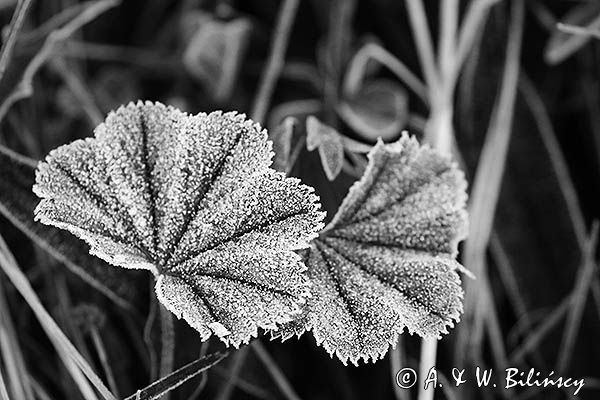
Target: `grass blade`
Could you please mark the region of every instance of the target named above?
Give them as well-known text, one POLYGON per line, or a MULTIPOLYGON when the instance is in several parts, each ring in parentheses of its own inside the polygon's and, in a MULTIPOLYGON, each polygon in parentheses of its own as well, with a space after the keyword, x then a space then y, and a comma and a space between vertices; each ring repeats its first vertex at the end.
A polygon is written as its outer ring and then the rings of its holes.
POLYGON ((598 240, 598 236, 599 222, 595 221, 589 238, 586 244, 586 248, 582 256, 582 262, 576 283, 570 298, 570 311, 568 315, 558 358, 556 364, 556 369, 560 375, 566 371, 569 365, 574 348, 576 339, 580 329, 582 316, 588 295, 593 276, 595 275, 597 265, 594 259, 594 255, 598 240))
MULTIPOLYGON (((516 100, 524 19, 524 1, 516 0, 512 2, 511 17, 505 63, 502 79, 502 85, 494 109, 488 130, 475 177, 471 196, 470 219, 469 235, 465 245, 464 263, 477 277, 486 272, 484 268, 486 251, 491 234, 511 134, 515 100, 516 100)), ((466 284, 465 307, 465 319, 468 323, 462 325, 463 329, 457 348, 456 356, 460 361, 467 353, 467 342, 477 346, 481 339, 481 331, 475 336, 464 330, 475 319, 482 319, 485 310, 480 307, 485 302, 477 302, 481 299, 480 286, 467 280, 466 284)))
MULTIPOLYGON (((173 370, 175 350, 175 335, 173 319, 173 314, 169 311, 161 304, 159 306, 159 312, 161 325, 161 354, 159 372, 159 376, 168 376, 173 370)), ((171 394, 167 393, 163 396, 163 400, 169 400, 171 394)))
POLYGON ((12 54, 13 49, 18 35, 31 4, 33 0, 22 0, 18 2, 10 24, 8 36, 4 42, 0 51, 0 80, 3 76, 12 54))
POLYGON ((438 49, 438 60, 440 75, 444 82, 452 73, 455 50, 456 50, 456 37, 458 20, 459 6, 459 0, 443 0, 442 2, 440 14, 438 49))
POLYGON ((138 391, 134 394, 124 400, 147 400, 156 399, 160 397, 164 394, 176 388, 190 379, 207 370, 225 358, 228 354, 220 353, 214 353, 198 359, 180 368, 168 375, 156 381, 150 385, 138 391))
POLYGON ((549 332, 561 321, 569 309, 571 302, 570 297, 567 297, 553 310, 549 314, 549 316, 530 333, 527 338, 509 357, 509 364, 513 365, 522 362, 525 356, 536 349, 549 332))
POLYGON ((276 83, 283 68, 285 54, 288 43, 291 30, 295 17, 299 2, 299 0, 286 0, 283 5, 278 16, 272 45, 266 67, 260 80, 258 92, 251 114, 251 118, 255 121, 261 123, 264 121, 276 83))
POLYGON ((419 58, 425 78, 426 83, 429 89, 430 98, 433 98, 439 84, 439 78, 436 65, 432 41, 429 26, 423 4, 421 0, 405 0, 405 5, 407 9, 410 23, 419 58))
POLYGON ((61 357, 71 360, 77 367, 89 380, 102 396, 106 400, 116 400, 112 394, 95 373, 90 366, 68 339, 44 307, 26 277, 17 265, 12 255, 8 249, 3 239, 0 236, 0 265, 14 286, 24 298, 33 311, 39 322, 61 357))
POLYGON ((3 364, 3 369, 2 374, 6 374, 11 394, 16 398, 29 400, 33 399, 33 395, 23 357, 9 309, 4 291, 3 283, 0 283, 0 352, 2 356, 3 364))
POLYGON ((451 76, 452 82, 457 79, 463 64, 467 58, 472 48, 481 26, 485 21, 491 7, 500 0, 472 0, 470 3, 465 15, 463 23, 461 24, 456 51, 454 70, 451 76))
POLYGON ((403 389, 396 383, 397 375, 402 368, 406 365, 406 356, 404 350, 403 343, 403 339, 402 335, 400 335, 396 344, 396 347, 390 350, 389 355, 390 360, 391 380, 394 391, 395 398, 398 400, 410 400, 410 393, 409 389, 403 389))

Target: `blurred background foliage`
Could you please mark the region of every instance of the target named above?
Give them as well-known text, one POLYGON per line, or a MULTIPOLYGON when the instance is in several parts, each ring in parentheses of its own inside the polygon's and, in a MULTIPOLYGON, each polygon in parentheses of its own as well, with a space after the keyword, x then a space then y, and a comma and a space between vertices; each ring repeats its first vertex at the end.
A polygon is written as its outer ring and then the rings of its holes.
MULTIPOLYGON (((0 84, 0 144, 36 160, 57 146, 89 135, 109 110, 136 99, 157 100, 193 113, 219 109, 244 111, 267 126, 276 147, 275 166, 315 187, 331 219, 348 188, 366 167, 365 154, 378 137, 393 142, 403 129, 435 145, 450 137, 447 147, 462 161, 471 186, 471 236, 461 259, 478 277, 467 282, 466 317, 439 345, 437 367, 448 377, 452 367, 531 368, 587 378, 583 398, 597 398, 600 388, 600 292, 593 221, 600 215, 600 4, 595 1, 490 0, 423 2, 441 78, 435 86, 429 79, 423 49, 427 27, 417 21, 413 0, 311 0, 211 1, 125 0, 94 11, 96 3, 62 0, 26 1, 20 32, 10 28, 17 2, 0 0, 4 44, 14 35, 14 48, 0 64, 5 69, 0 84), (456 4, 463 31, 472 35, 457 74, 455 87, 443 85, 456 48, 444 55, 445 27, 452 26, 452 13, 445 3, 456 4), (261 94, 261 83, 269 73, 269 54, 283 56, 271 75, 274 91, 261 94), (478 23, 472 27, 462 24, 473 7, 481 7, 478 23)), ((0 217, 0 233, 49 313, 105 382, 111 380, 121 395, 132 393, 159 377, 160 359, 171 350, 175 367, 191 361, 207 350, 184 321, 174 321, 172 340, 152 294, 150 276, 103 265, 89 268, 90 274, 128 302, 130 310, 115 305, 38 247, 6 219, 0 217)), ((305 337, 281 343, 262 340, 264 348, 245 357, 237 379, 230 378, 237 363, 227 360, 172 392, 170 398, 272 398, 291 397, 275 376, 283 373, 300 398, 410 398, 394 389, 395 362, 418 368, 420 340, 406 335, 389 360, 358 367, 344 367, 305 337), (275 375, 265 365, 277 366, 275 375)), ((10 325, 16 334, 4 336, 1 374, 14 399, 15 387, 11 359, 22 357, 23 390, 36 392, 36 398, 89 398, 73 380, 69 367, 61 362, 28 305, 3 276, 0 303, 4 330, 10 325)), ((436 391, 436 398, 564 398, 567 392, 531 390, 517 392, 463 387, 436 391)))

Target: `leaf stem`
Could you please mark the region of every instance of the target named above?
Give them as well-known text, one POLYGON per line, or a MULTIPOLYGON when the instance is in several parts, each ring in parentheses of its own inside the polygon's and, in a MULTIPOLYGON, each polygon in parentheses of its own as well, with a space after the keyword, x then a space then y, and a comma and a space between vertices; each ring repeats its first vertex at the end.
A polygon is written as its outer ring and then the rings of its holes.
POLYGON ((418 400, 433 400, 435 386, 431 385, 425 391, 424 385, 422 381, 428 377, 430 369, 436 366, 435 365, 437 354, 438 339, 434 338, 423 338, 421 342, 420 364, 418 377, 421 377, 421 382, 419 385, 418 400))
POLYGON ((403 349, 403 343, 402 336, 400 335, 394 349, 391 349, 389 354, 392 385, 394 389, 394 393, 397 400, 410 400, 410 393, 409 389, 404 389, 399 386, 396 381, 397 378, 396 375, 406 363, 405 357, 403 349))
POLYGON ((299 2, 299 0, 286 0, 280 10, 277 20, 274 37, 268 60, 260 81, 258 91, 251 114, 251 117, 255 122, 262 123, 268 110, 275 85, 280 75, 284 65, 284 59, 289 38, 299 2))
POLYGON ((429 89, 430 98, 433 98, 437 90, 439 81, 438 73, 434 56, 433 46, 429 28, 422 0, 405 0, 405 4, 408 12, 409 20, 417 49, 418 54, 425 78, 426 83, 429 89))

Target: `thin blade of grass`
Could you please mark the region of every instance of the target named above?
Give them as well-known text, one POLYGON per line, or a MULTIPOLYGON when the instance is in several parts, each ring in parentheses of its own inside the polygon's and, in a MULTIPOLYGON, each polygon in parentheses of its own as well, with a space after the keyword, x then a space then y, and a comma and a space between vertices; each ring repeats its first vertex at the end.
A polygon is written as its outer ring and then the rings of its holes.
MULTIPOLYGON (((62 361, 71 378, 79 390, 82 396, 86 400, 99 400, 95 392, 89 383, 85 376, 73 361, 73 360, 67 357, 60 355, 62 361)), ((65 382, 70 385, 69 381, 65 382)))
POLYGON ((298 6, 300 0, 285 0, 277 18, 277 24, 275 28, 274 38, 267 63, 260 81, 256 99, 251 114, 251 118, 257 122, 262 123, 269 107, 272 95, 274 91, 276 83, 280 75, 284 65, 284 60, 289 38, 298 6))
POLYGON ((459 7, 459 0, 443 0, 441 3, 439 36, 438 45, 438 59, 440 75, 444 83, 451 75, 453 71, 453 65, 456 48, 457 31, 459 7))
MULTIPOLYGON (((532 114, 549 157, 560 188, 581 254, 585 254, 587 246, 587 237, 585 220, 576 189, 573 181, 565 158, 559 143, 549 115, 542 99, 535 87, 526 74, 522 72, 519 82, 519 89, 532 114)), ((595 301, 597 310, 600 316, 600 281, 596 274, 592 279, 591 288, 593 297, 595 301)))
POLYGON ((555 309, 548 313, 548 317, 533 330, 524 341, 509 357, 509 365, 517 364, 522 362, 525 356, 535 350, 540 344, 547 334, 551 332, 566 315, 571 303, 570 296, 562 301, 555 309))
MULTIPOLYGON (((175 350, 175 335, 173 319, 173 314, 169 311, 161 304, 159 307, 159 312, 161 325, 161 354, 159 372, 159 376, 168 376, 173 370, 175 350)), ((170 396, 170 393, 165 393, 162 398, 165 400, 169 400, 170 396)))
POLYGON ((451 80, 455 82, 469 53, 473 47, 474 42, 482 25, 485 21, 491 7, 500 0, 472 0, 469 5, 459 31, 459 37, 457 42, 454 69, 451 80))
POLYGON ((16 40, 32 2, 32 0, 19 0, 17 4, 16 8, 9 26, 9 33, 0 50, 0 78, 1 80, 12 55, 12 52, 16 42, 16 40))
POLYGON ((10 400, 3 376, 3 372, 0 367, 0 399, 3 400, 10 400))
POLYGON ((497 234, 493 233, 491 237, 490 245, 490 249, 505 289, 508 297, 518 318, 522 320, 524 325, 528 328, 531 327, 531 323, 524 300, 521 293, 515 274, 508 255, 505 250, 497 234))
POLYGON ((402 336, 400 335, 396 344, 396 347, 390 350, 389 355, 390 360, 391 380, 394 391, 395 398, 398 400, 410 400, 410 393, 409 389, 403 389, 396 383, 397 375, 406 363, 406 356, 404 351, 403 344, 402 336))
POLYGON ((95 349, 105 374, 110 389, 115 396, 120 397, 118 389, 110 363, 108 357, 104 343, 98 330, 96 327, 91 327, 90 333, 92 340, 95 349))
MULTIPOLYGON (((521 326, 526 331, 530 331, 533 325, 520 289, 510 259, 503 246, 500 239, 496 233, 492 233, 490 244, 490 250, 507 295, 521 326)), ((541 364, 544 362, 537 351, 533 354, 537 363, 541 364)))
POLYGON ((0 348, 2 356, 4 369, 6 373, 11 394, 16 398, 28 400, 33 399, 33 394, 28 377, 21 348, 18 342, 16 333, 6 299, 4 291, 3 283, 0 283, 0 348))
POLYGON ((66 359, 70 359, 95 387, 105 400, 116 400, 112 394, 95 373, 90 366, 68 339, 44 307, 26 277, 20 269, 5 243, 3 238, 0 235, 0 266, 13 284, 26 301, 34 313, 40 324, 54 345, 59 354, 66 359))
POLYGON ((300 400, 300 398, 295 391, 279 367, 261 343, 257 340, 252 343, 251 347, 267 370, 270 375, 284 397, 289 400, 300 400))
MULTIPOLYGON (((419 371, 418 376, 423 377, 428 377, 429 372, 436 364, 438 340, 437 338, 423 338, 421 342, 421 349, 419 363, 419 371)), ((426 390, 424 385, 419 385, 418 400, 432 400, 434 396, 435 390, 433 385, 430 385, 426 390)))
MULTIPOLYGON (((466 267, 472 271, 475 276, 479 277, 485 273, 484 267, 486 251, 491 233, 511 135, 515 100, 516 100, 524 19, 524 5, 522 0, 514 0, 512 4, 507 48, 501 87, 488 129, 474 180, 471 196, 470 209, 470 221, 469 234, 465 244, 464 262, 466 267)), ((465 294, 465 319, 469 323, 461 325, 465 328, 474 320, 483 318, 485 311, 481 306, 485 303, 477 301, 481 298, 480 287, 475 283, 467 280, 465 294)), ((462 360, 467 353, 467 343, 477 345, 481 342, 481 332, 474 336, 463 328, 456 354, 458 360, 462 360)))
POLYGON ((180 368, 168 375, 154 382, 150 385, 138 391, 134 394, 124 400, 150 400, 159 398, 168 392, 178 387, 190 379, 207 370, 218 363, 228 355, 225 353, 214 353, 198 359, 180 368))
POLYGON ((433 49, 433 43, 431 37, 430 30, 422 0, 405 0, 405 5, 408 12, 409 20, 419 59, 422 67, 425 80, 429 90, 429 97, 433 98, 439 86, 439 77, 433 49))
POLYGON ((576 339, 580 329, 582 316, 588 295, 591 282, 597 268, 594 258, 595 251, 598 241, 598 234, 599 224, 596 220, 592 227, 585 251, 582 255, 582 262, 576 283, 571 296, 570 311, 567 316, 566 325, 564 332, 559 354, 556 364, 556 369, 559 374, 565 373, 569 366, 574 349, 576 339))

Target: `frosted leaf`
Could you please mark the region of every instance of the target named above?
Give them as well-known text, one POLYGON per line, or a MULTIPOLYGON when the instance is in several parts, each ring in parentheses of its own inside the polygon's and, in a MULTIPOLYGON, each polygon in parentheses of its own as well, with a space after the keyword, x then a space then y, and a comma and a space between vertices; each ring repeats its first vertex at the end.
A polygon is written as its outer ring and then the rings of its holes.
POLYGON ((273 330, 297 316, 310 293, 303 260, 295 251, 306 247, 322 226, 323 213, 319 211, 318 199, 311 188, 270 168, 272 153, 266 133, 256 124, 237 113, 220 113, 190 115, 158 103, 129 104, 109 114, 104 123, 96 128, 94 138, 76 141, 52 151, 38 167, 34 191, 41 199, 35 211, 37 220, 69 231, 89 243, 91 253, 114 265, 150 270, 156 275, 156 294, 166 307, 199 331, 203 340, 214 334, 227 344, 238 346, 258 334, 258 328, 273 330))
POLYGON ((404 330, 426 337, 438 337, 457 321, 462 311, 462 290, 457 270, 464 270, 455 260, 457 244, 466 234, 466 183, 462 173, 448 160, 405 134, 395 143, 385 145, 380 141, 369 154, 369 164, 363 178, 353 185, 334 218, 319 238, 313 241, 305 259, 312 284, 312 296, 302 317, 272 335, 285 339, 311 329, 318 344, 345 363, 349 360, 356 365, 361 358, 367 361, 382 358, 404 330))

